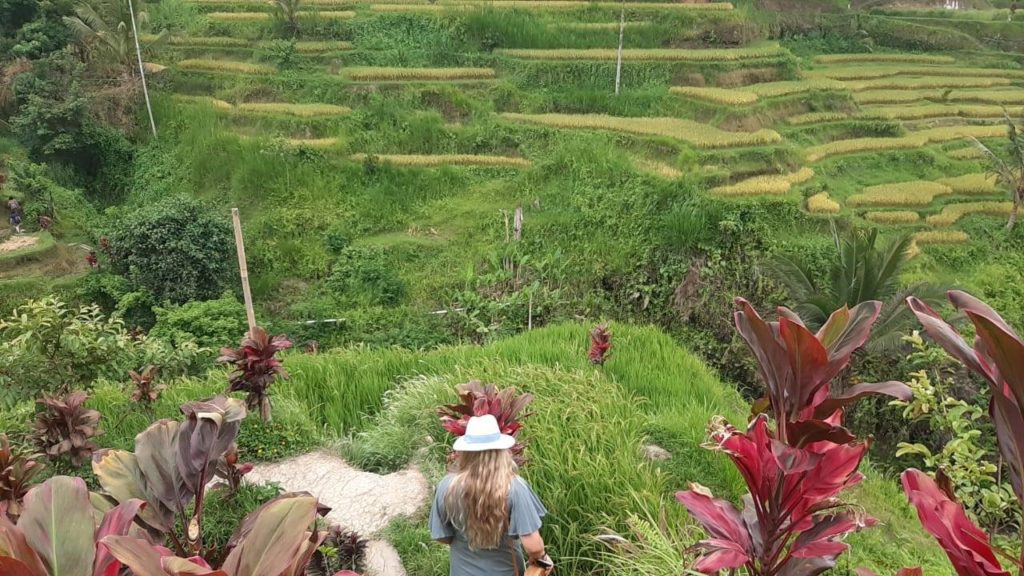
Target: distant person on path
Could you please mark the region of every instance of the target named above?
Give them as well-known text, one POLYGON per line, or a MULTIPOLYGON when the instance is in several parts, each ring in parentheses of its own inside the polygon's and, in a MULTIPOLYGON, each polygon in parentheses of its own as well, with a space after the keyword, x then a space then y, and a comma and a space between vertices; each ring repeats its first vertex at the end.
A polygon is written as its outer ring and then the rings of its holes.
POLYGON ((450 546, 450 576, 525 576, 526 569, 520 543, 532 570, 550 575, 552 565, 539 531, 546 509, 527 483, 518 474, 510 449, 515 443, 515 438, 501 433, 494 415, 470 418, 464 436, 456 440, 454 448, 458 454, 456 470, 443 478, 436 489, 429 521, 432 538, 450 546))
POLYGON ((22 215, 22 210, 19 202, 16 200, 14 196, 10 196, 7 205, 8 209, 10 212, 9 220, 16 233, 22 233, 21 227, 22 215))

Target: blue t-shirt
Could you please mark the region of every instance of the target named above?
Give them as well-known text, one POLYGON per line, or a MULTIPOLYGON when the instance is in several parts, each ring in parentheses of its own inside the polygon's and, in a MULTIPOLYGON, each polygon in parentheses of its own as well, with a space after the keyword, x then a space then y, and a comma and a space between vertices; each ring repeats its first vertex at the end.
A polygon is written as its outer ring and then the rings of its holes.
POLYGON ((509 536, 498 549, 472 550, 465 534, 449 520, 450 516, 445 509, 445 497, 455 475, 449 474, 442 479, 437 488, 432 505, 429 523, 432 539, 451 539, 450 576, 513 576, 517 573, 512 563, 514 556, 519 566, 518 574, 524 574, 525 568, 520 545, 513 545, 513 538, 517 543, 519 537, 531 534, 539 530, 542 524, 541 518, 548 512, 524 479, 516 475, 511 485, 509 497, 509 536))

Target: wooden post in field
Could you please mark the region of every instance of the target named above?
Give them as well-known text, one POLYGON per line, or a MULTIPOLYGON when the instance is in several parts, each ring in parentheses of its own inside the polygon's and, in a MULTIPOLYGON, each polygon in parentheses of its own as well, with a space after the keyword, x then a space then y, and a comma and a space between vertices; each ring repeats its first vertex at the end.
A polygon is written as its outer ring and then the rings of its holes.
POLYGON ((235 240, 245 307, 250 333, 256 327, 256 323, 252 299, 249 282, 246 258, 239 212, 238 208, 232 208, 232 215, 235 240))
POLYGON ((523 210, 521 206, 516 208, 514 213, 513 230, 513 237, 514 241, 520 241, 522 236, 523 226, 523 210))
POLYGON ((615 96, 619 95, 620 91, 621 74, 623 53, 624 27, 624 3, 623 5, 620 14, 619 45, 618 43, 617 62, 615 84, 615 96))
POLYGON ((157 131, 154 118, 147 87, 144 67, 141 55, 141 51, 132 0, 128 0, 128 6, 129 8, 133 34, 141 80, 144 96, 153 137, 157 138, 157 131))

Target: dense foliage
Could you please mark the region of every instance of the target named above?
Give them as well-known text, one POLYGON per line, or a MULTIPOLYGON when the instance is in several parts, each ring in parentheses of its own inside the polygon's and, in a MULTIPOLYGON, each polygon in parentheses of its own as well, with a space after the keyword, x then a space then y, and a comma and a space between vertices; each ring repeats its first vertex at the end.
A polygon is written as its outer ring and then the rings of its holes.
POLYGON ((116 222, 109 234, 110 258, 112 267, 135 285, 152 293, 158 302, 168 301, 175 305, 195 300, 210 300, 222 295, 229 284, 235 262, 230 227, 225 216, 219 216, 209 207, 193 199, 184 197, 166 199, 128 213, 116 222))

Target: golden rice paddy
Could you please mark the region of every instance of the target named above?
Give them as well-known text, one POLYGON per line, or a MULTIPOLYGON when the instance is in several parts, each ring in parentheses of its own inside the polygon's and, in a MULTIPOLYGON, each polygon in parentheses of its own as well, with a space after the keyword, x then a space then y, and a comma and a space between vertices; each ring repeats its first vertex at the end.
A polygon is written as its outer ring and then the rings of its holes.
POLYGON ((205 15, 210 21, 219 22, 251 22, 268 21, 272 19, 271 13, 267 12, 210 12, 205 15))
POLYGON ((937 182, 950 187, 954 193, 968 195, 980 195, 995 194, 1001 191, 997 184, 995 176, 983 173, 973 173, 964 175, 939 179, 937 182))
POLYGON ((531 162, 527 159, 516 157, 459 154, 449 155, 407 155, 385 154, 375 155, 355 154, 350 157, 353 161, 362 162, 371 156, 383 162, 399 166, 420 167, 434 167, 450 165, 479 166, 510 167, 522 168, 531 166, 531 162))
POLYGON ((679 139, 701 148, 716 148, 763 145, 781 141, 781 136, 773 130, 759 130, 755 132, 727 132, 712 126, 685 119, 671 118, 619 117, 596 114, 533 114, 501 113, 501 117, 509 120, 561 128, 610 130, 635 134, 662 136, 679 139))
POLYGON ((967 147, 961 148, 948 152, 948 156, 957 159, 977 159, 985 157, 984 153, 976 147, 972 145, 967 147))
POLYGON ((1012 85, 1013 79, 1002 77, 888 77, 868 80, 846 82, 845 84, 851 91, 896 90, 958 89, 969 88, 988 88, 1012 85))
POLYGON ((807 207, 808 211, 818 214, 836 214, 840 212, 841 206, 838 201, 833 200, 827 192, 821 192, 810 197, 807 201, 807 207))
POLYGON ((853 63, 858 62, 886 62, 928 64, 948 64, 955 63, 955 59, 949 56, 905 54, 863 53, 856 54, 842 54, 820 55, 814 58, 815 62, 825 64, 853 63))
POLYGON ((814 174, 813 170, 803 167, 800 171, 788 174, 755 176, 730 185, 716 187, 709 190, 714 194, 720 196, 745 196, 782 195, 787 193, 793 185, 798 184, 810 179, 814 174))
POLYGON ((236 105, 236 110, 241 113, 283 115, 304 118, 345 115, 352 111, 348 107, 319 103, 244 103, 236 105))
POLYGON ((807 161, 814 162, 830 156, 873 151, 907 149, 920 147, 932 142, 941 142, 965 138, 989 138, 1005 136, 1006 128, 1002 126, 970 126, 947 126, 912 132, 905 136, 890 138, 863 138, 840 140, 812 147, 805 150, 807 161))
MULTIPOLYGON (((548 25, 552 28, 579 30, 619 30, 620 26, 620 22, 556 22, 548 25)), ((652 25, 652 22, 640 21, 624 22, 626 29, 637 28, 652 25)))
POLYGON ((276 73, 276 68, 270 65, 226 60, 202 59, 186 59, 178 62, 176 67, 186 70, 208 71, 213 72, 226 72, 255 75, 268 75, 276 73))
POLYGON ((896 120, 917 120, 933 118, 956 117, 976 119, 997 118, 1002 118, 1007 111, 1014 117, 1020 115, 1024 110, 1005 110, 1003 106, 989 105, 951 104, 927 104, 923 105, 909 106, 867 107, 862 110, 865 116, 877 117, 896 120))
POLYGON ((777 97, 795 94, 805 93, 815 91, 837 91, 846 89, 845 85, 841 82, 827 79, 811 79, 807 80, 785 81, 756 84, 744 87, 744 90, 749 91, 760 97, 777 97))
MULTIPOLYGON (((623 5, 612 2, 589 2, 578 0, 451 0, 435 4, 431 4, 415 1, 407 1, 400 3, 379 2, 370 5, 372 12, 436 12, 450 10, 469 10, 484 7, 491 9, 518 9, 538 11, 557 10, 581 10, 592 8, 607 10, 619 10, 623 5)), ((733 6, 727 2, 689 3, 631 2, 625 5, 627 12, 657 12, 678 10, 683 11, 721 11, 732 10, 733 6)))
POLYGON ((230 103, 213 97, 207 96, 179 95, 173 95, 174 100, 181 102, 205 105, 221 110, 229 111, 234 109, 234 106, 230 103))
POLYGON ((914 211, 874 211, 865 213, 864 218, 872 222, 883 224, 890 224, 894 225, 911 224, 920 220, 920 214, 914 211))
POLYGON ((851 206, 926 206, 932 203, 935 197, 951 194, 953 189, 940 183, 920 180, 916 181, 894 183, 865 187, 861 193, 851 196, 846 202, 851 206))
POLYGON ((720 104, 731 105, 748 105, 758 102, 758 95, 752 92, 732 89, 709 87, 676 86, 669 89, 672 94, 673 94, 720 104))
POLYGON ((336 146, 341 141, 337 138, 319 138, 315 139, 286 139, 285 141, 290 145, 298 147, 323 148, 330 148, 336 146))
POLYGON ((310 54, 339 51, 351 50, 353 46, 351 42, 345 41, 296 41, 295 48, 297 52, 305 54, 310 54))
POLYGON ((853 93, 853 100, 859 104, 902 104, 929 100, 943 102, 1013 105, 1024 105, 1024 90, 1016 89, 964 90, 920 89, 922 90, 873 90, 853 93))
POLYGON ((490 68, 410 68, 388 67, 355 67, 342 70, 344 74, 351 80, 356 81, 416 81, 449 80, 492 79, 496 77, 495 71, 490 68))
POLYGON ((915 233, 912 237, 915 243, 920 245, 941 244, 950 244, 963 243, 969 241, 969 236, 965 232, 952 230, 940 230, 938 231, 924 231, 915 233))
POLYGON ((166 70, 167 66, 157 63, 145 62, 143 65, 143 70, 147 73, 154 74, 159 73, 166 70))
POLYGON ((952 204, 946 205, 939 214, 932 215, 927 218, 927 222, 932 225, 939 227, 952 225, 964 216, 972 214, 1001 215, 1008 215, 1012 209, 1012 202, 976 202, 952 204))
POLYGON ((674 167, 664 163, 641 158, 634 158, 634 163, 638 169, 650 173, 669 179, 675 179, 683 176, 683 172, 674 167))
POLYGON ((1024 79, 1024 70, 989 68, 934 66, 851 66, 847 67, 833 67, 811 70, 804 74, 810 77, 822 77, 845 81, 874 79, 897 76, 909 76, 976 77, 990 77, 1024 79))
POLYGON ((849 118, 848 114, 844 112, 812 112, 810 113, 800 114, 788 117, 786 120, 789 125, 807 125, 845 120, 849 118))
MULTIPOLYGON (((738 61, 756 59, 776 58, 787 53, 784 49, 775 44, 763 47, 755 47, 727 49, 623 49, 622 54, 623 60, 636 61, 684 61, 697 62, 738 61)), ((584 60, 613 61, 617 59, 618 53, 616 49, 501 49, 494 52, 503 55, 521 59, 571 61, 584 60)))

